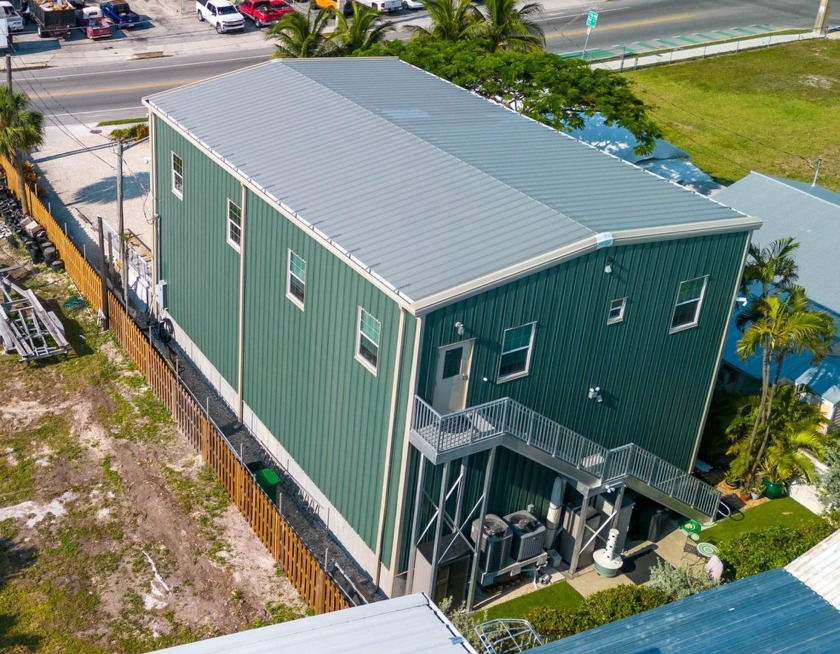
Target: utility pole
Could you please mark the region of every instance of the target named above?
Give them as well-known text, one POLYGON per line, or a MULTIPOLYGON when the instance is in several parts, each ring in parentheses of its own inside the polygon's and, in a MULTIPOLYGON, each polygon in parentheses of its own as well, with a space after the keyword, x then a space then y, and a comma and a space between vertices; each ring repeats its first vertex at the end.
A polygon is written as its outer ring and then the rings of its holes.
POLYGON ((128 296, 128 266, 126 240, 124 226, 123 197, 123 140, 117 140, 117 153, 118 157, 117 178, 117 200, 118 222, 118 231, 121 267, 121 276, 123 299, 124 305, 127 312, 129 307, 128 296))
POLYGON ((5 60, 6 78, 7 86, 10 92, 13 90, 12 79, 11 57, 10 53, 5 53, 5 60))
POLYGON ((814 32, 821 34, 825 34, 826 30, 826 26, 830 9, 830 0, 821 0, 814 27, 814 32))

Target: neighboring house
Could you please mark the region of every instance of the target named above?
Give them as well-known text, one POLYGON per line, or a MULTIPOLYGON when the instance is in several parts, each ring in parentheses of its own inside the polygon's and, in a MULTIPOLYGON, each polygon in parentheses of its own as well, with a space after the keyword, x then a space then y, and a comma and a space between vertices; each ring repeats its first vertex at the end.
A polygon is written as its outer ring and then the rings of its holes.
POLYGON ((263 654, 282 652, 294 652, 362 654, 378 651, 394 654, 475 654, 475 650, 435 604, 423 593, 351 608, 342 611, 309 617, 156 651, 162 654, 263 654))
MULTIPOLYGON (((715 199, 742 212, 761 217, 764 224, 753 240, 762 247, 779 238, 792 237, 801 244, 795 254, 799 269, 798 283, 804 287, 813 306, 832 315, 840 333, 840 276, 837 262, 840 249, 840 194, 820 187, 752 172, 746 177, 716 195, 715 199)), ((783 364, 782 379, 802 387, 821 408, 824 415, 836 426, 840 426, 840 336, 830 354, 817 364, 811 364, 812 358, 809 354, 788 356, 783 364)), ((733 316, 724 351, 723 383, 731 388, 749 388, 750 382, 737 377, 746 375, 753 380, 761 379, 761 359, 759 355, 744 361, 737 356, 735 347, 742 334, 735 326, 733 316)))
MULTIPOLYGON (((611 520, 626 527, 612 508, 631 504, 625 486, 699 520, 715 515, 719 494, 690 476, 750 235, 761 222, 641 170, 395 59, 277 60, 150 97, 158 275, 162 310, 174 321, 177 340, 262 443, 319 504, 329 529, 383 590, 393 596, 420 590, 461 597, 480 571, 469 562, 476 549, 468 537, 473 519, 528 509, 545 521, 553 489, 566 529, 556 545, 575 571, 593 531, 611 520), (235 118, 243 109, 284 126, 270 140, 235 118)), ((518 562, 510 572, 544 561, 541 544, 518 562)), ((511 560, 502 555, 493 565, 507 567, 511 560)))
POLYGON ((689 154, 663 139, 656 139, 653 150, 646 154, 638 154, 633 150, 639 142, 630 131, 618 124, 607 125, 603 115, 584 116, 584 128, 569 131, 570 135, 602 151, 635 164, 644 169, 663 178, 674 182, 705 195, 713 193, 721 188, 709 175, 691 162, 689 154))
POLYGON ((717 587, 669 604, 529 650, 533 654, 715 654, 722 652, 748 652, 752 654, 821 654, 838 651, 840 640, 840 585, 837 581, 840 570, 840 532, 836 532, 781 570, 776 569, 717 587))

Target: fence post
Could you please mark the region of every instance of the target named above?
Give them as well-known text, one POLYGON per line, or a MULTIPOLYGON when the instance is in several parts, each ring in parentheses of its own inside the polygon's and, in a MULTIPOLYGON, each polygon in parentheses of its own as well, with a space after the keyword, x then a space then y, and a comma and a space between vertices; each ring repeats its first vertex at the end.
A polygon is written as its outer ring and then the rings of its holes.
POLYGON ((325 597, 326 575, 324 571, 318 566, 316 581, 314 609, 316 614, 324 613, 325 611, 324 601, 325 597))

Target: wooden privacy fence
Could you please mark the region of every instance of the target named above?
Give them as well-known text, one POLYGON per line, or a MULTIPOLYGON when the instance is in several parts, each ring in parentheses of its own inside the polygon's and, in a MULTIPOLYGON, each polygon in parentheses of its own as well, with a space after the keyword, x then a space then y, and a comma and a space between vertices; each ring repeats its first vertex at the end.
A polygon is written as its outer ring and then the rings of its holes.
MULTIPOLYGON (((116 296, 108 290, 109 327, 112 333, 144 376, 156 398, 167 407, 177 426, 215 474, 236 506, 249 523, 253 531, 285 571, 291 582, 308 604, 318 613, 339 610, 350 606, 339 587, 326 573, 322 565, 282 516, 277 507, 258 485, 254 477, 183 383, 129 316, 116 296)), ((92 307, 97 310, 102 309, 101 282, 98 274, 32 191, 26 188, 31 216, 43 226, 58 252, 71 279, 92 307)), ((10 190, 18 194, 17 173, 7 159, 0 159, 10 190)))

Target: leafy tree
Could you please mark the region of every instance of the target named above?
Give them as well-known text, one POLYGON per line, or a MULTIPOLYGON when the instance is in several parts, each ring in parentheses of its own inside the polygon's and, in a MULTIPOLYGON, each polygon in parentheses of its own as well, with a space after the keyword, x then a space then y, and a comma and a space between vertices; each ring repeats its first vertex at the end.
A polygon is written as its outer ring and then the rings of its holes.
POLYGON ((412 25, 406 26, 407 30, 411 32, 411 38, 415 40, 456 42, 467 39, 472 37, 471 28, 481 20, 482 16, 471 0, 421 0, 431 19, 431 26, 427 27, 412 25))
MULTIPOLYGON (((810 482, 814 477, 814 465, 809 455, 821 460, 825 454, 825 450, 831 439, 823 430, 826 422, 819 408, 799 400, 794 386, 780 385, 775 394, 774 407, 768 426, 770 434, 769 443, 759 463, 759 470, 764 478, 775 483, 786 483, 800 475, 810 482)), ((749 438, 756 419, 761 396, 751 396, 740 400, 737 414, 730 424, 727 433, 733 443, 728 453, 734 455, 730 470, 742 477, 746 475, 749 438)))
POLYGON ((18 176, 18 191, 21 201, 21 207, 24 214, 28 214, 30 210, 25 189, 23 166, 24 161, 32 149, 42 144, 44 131, 44 118, 42 113, 28 109, 29 99, 25 93, 12 91, 4 85, 0 90, 0 154, 11 162, 18 176))
POLYGON ((324 32, 328 22, 333 14, 332 10, 322 9, 313 15, 311 6, 305 15, 300 12, 289 13, 268 31, 267 38, 276 38, 275 51, 272 56, 276 58, 302 58, 326 56, 330 54, 331 47, 328 36, 324 32))
POLYGON ((737 353, 743 360, 755 355, 761 349, 762 365, 762 388, 757 415, 745 450, 744 461, 748 482, 752 482, 762 461, 762 457, 770 439, 773 404, 784 360, 790 354, 808 351, 812 353, 814 362, 818 362, 828 353, 836 333, 834 322, 826 312, 810 310, 803 287, 791 286, 789 290, 773 295, 755 298, 739 316, 739 325, 747 325, 736 347, 737 353), (757 438, 762 429, 763 435, 757 438))
POLYGON ((761 284, 761 291, 758 297, 762 298, 767 296, 773 287, 784 290, 789 288, 798 280, 798 265, 795 261, 793 255, 800 245, 791 236, 773 241, 769 246, 761 248, 755 243, 750 243, 748 261, 745 266, 742 283, 742 289, 745 294, 750 294, 751 287, 755 284, 761 284))
POLYGON ((352 6, 352 13, 349 18, 336 11, 336 26, 334 31, 327 37, 332 47, 332 53, 341 56, 350 55, 358 51, 367 50, 381 42, 389 31, 394 31, 393 22, 382 20, 377 10, 353 1, 352 6))
POLYGON ((637 153, 650 152, 661 131, 648 116, 644 103, 634 95, 626 78, 609 71, 592 69, 583 61, 574 59, 564 60, 548 52, 524 53, 503 51, 493 52, 489 41, 480 39, 452 42, 433 42, 421 39, 405 44, 391 41, 359 54, 366 55, 396 55, 405 61, 559 130, 569 130, 584 127, 584 116, 601 113, 608 124, 620 123, 638 138, 637 153))
POLYGON ((484 18, 470 29, 473 35, 489 41, 492 51, 507 50, 514 52, 538 52, 544 50, 545 38, 542 28, 536 21, 543 10, 542 4, 535 2, 529 2, 520 6, 518 4, 519 0, 485 0, 484 9, 481 13, 484 18))

